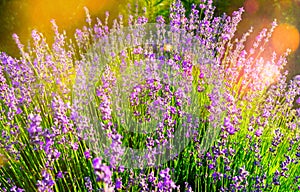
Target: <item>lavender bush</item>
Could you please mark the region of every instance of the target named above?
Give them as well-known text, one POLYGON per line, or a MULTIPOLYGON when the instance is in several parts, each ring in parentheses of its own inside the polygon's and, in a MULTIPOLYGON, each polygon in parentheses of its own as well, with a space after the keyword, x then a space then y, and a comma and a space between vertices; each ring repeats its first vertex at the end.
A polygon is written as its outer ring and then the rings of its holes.
POLYGON ((1 155, 0 182, 1 191, 267 191, 300 191, 299 157, 300 159, 299 130, 300 78, 296 77, 290 82, 286 81, 287 72, 283 71, 288 53, 277 56, 275 52, 267 58, 264 50, 276 25, 276 20, 257 37, 252 49, 247 52, 244 48, 244 44, 252 29, 240 39, 234 39, 234 34, 243 12, 242 8, 229 16, 214 17, 214 8, 211 0, 204 1, 198 6, 192 6, 190 16, 186 17, 181 1, 175 1, 170 8, 170 23, 166 23, 164 17, 158 16, 155 24, 149 24, 145 15, 129 15, 125 24, 122 16, 115 20, 112 28, 108 27, 108 12, 104 22, 97 19, 94 26, 87 10, 87 26, 75 31, 75 43, 66 37, 65 33, 60 33, 54 21, 52 22, 55 35, 53 44, 49 46, 41 33, 33 30, 31 44, 25 49, 15 34, 14 37, 22 56, 14 59, 5 53, 0 53, 1 129, 0 151, 1 155))

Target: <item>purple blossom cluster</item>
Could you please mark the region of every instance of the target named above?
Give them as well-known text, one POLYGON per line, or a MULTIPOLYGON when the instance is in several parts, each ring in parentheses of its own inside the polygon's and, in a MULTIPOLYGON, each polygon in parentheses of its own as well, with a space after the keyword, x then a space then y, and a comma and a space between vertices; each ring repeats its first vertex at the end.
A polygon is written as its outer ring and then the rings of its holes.
POLYGON ((154 34, 150 33, 148 19, 143 15, 129 15, 126 28, 122 16, 115 20, 111 29, 108 25, 109 12, 104 23, 98 18, 93 27, 91 18, 86 8, 88 26, 75 30, 75 43, 67 39, 65 32, 60 33, 56 24, 53 20, 54 42, 50 47, 42 34, 34 30, 32 34, 32 44, 26 49, 21 43, 17 35, 13 36, 20 50, 21 58, 13 58, 4 53, 0 53, 0 162, 0 186, 2 191, 74 191, 78 190, 95 191, 267 191, 300 191, 299 170, 300 151, 299 120, 300 115, 299 102, 300 88, 299 77, 287 82, 287 72, 283 72, 288 52, 283 55, 264 56, 265 48, 276 26, 276 20, 271 24, 269 29, 263 29, 250 50, 246 51, 244 45, 252 29, 240 39, 235 39, 234 35, 243 13, 243 7, 229 16, 225 14, 219 17, 214 16, 214 8, 212 0, 203 0, 197 5, 193 5, 188 17, 181 1, 177 0, 170 6, 170 26, 166 27, 165 17, 159 16, 156 21, 154 34), (2 155, 6 159, 2 166, 2 155))
POLYGON ((37 184, 38 190, 39 191, 45 192, 48 191, 46 192, 50 191, 49 192, 53 191, 52 187, 54 186, 52 185, 56 185, 55 184, 54 180, 53 180, 51 175, 45 170, 43 170, 42 173, 42 178, 43 178, 42 180, 38 180, 37 184))

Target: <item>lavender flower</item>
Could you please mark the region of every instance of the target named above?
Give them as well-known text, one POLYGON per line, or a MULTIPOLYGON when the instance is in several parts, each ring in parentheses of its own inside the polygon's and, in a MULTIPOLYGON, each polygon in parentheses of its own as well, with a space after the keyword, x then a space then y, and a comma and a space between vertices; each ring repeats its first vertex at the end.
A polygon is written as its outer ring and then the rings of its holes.
POLYGON ((95 171, 95 173, 97 177, 97 181, 99 182, 103 182, 107 184, 110 184, 111 182, 112 173, 109 167, 103 164, 102 163, 102 159, 100 158, 97 158, 93 159, 93 167, 95 171))
POLYGON ((47 170, 43 170, 42 173, 43 180, 42 178, 42 180, 38 180, 37 184, 38 190, 44 192, 53 191, 53 186, 55 185, 55 181, 52 178, 51 174, 48 173, 47 170))
POLYGON ((170 6, 170 31, 166 31, 168 23, 162 16, 157 17, 154 31, 148 31, 148 18, 137 13, 128 17, 128 35, 125 29, 122 16, 113 22, 112 30, 108 25, 108 12, 103 23, 99 18, 92 27, 92 18, 85 7, 87 26, 75 31, 75 43, 68 41, 65 32, 60 33, 55 21, 51 21, 54 32, 54 40, 52 45, 48 45, 43 35, 36 30, 32 31, 32 43, 27 49, 21 43, 17 35, 13 35, 21 54, 21 58, 14 58, 0 52, 0 125, 1 129, 0 152, 7 158, 7 162, 0 170, 1 191, 23 191, 36 184, 38 191, 54 191, 58 189, 81 190, 78 185, 88 191, 138 190, 145 191, 179 191, 179 184, 185 184, 185 191, 192 191, 192 187, 186 182, 194 181, 196 191, 202 190, 196 186, 208 186, 217 191, 248 191, 296 190, 299 186, 299 176, 295 175, 299 165, 299 124, 300 110, 293 105, 299 103, 299 76, 288 82, 286 78, 287 73, 279 74, 287 62, 286 58, 288 53, 278 57, 274 53, 269 59, 263 54, 276 24, 275 20, 269 28, 263 29, 256 38, 252 48, 245 50, 245 42, 253 30, 251 29, 240 39, 233 40, 238 24, 242 19, 243 8, 233 12, 232 16, 223 15, 217 18, 214 13, 215 8, 211 0, 202 0, 198 6, 192 5, 189 18, 181 0, 177 0, 170 6), (134 162, 137 169, 124 169, 134 162), (150 125, 151 129, 143 129, 144 124, 150 125), (95 175, 91 175, 90 162, 95 175), (93 153, 100 157, 92 159, 93 153), (90 114, 92 118, 87 118, 85 114, 90 114), (168 163, 158 162, 168 159, 168 163), (133 148, 125 150, 124 146, 133 148), (29 175, 23 178, 24 172, 29 175))
POLYGON ((88 191, 88 192, 92 192, 93 190, 92 182, 91 181, 89 177, 86 177, 84 178, 85 182, 85 186, 88 191))

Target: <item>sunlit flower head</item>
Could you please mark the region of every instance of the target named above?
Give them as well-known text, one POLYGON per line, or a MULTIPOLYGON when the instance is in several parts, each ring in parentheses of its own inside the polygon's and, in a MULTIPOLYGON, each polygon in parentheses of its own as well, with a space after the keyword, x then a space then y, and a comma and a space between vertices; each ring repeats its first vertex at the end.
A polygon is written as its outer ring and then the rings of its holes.
POLYGON ((164 47, 164 51, 169 52, 172 50, 172 45, 168 44, 165 44, 164 47))
POLYGON ((269 85, 274 83, 277 82, 280 75, 280 72, 278 66, 275 65, 270 63, 271 62, 266 62, 268 63, 263 64, 261 68, 261 71, 260 78, 265 86, 269 86, 269 85))

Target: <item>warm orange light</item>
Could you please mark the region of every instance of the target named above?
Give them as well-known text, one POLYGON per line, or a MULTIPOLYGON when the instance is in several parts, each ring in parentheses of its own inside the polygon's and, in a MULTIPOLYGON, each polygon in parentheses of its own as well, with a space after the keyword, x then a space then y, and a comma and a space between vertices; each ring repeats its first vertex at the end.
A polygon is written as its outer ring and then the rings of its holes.
POLYGON ((72 24, 80 18, 84 18, 84 13, 81 9, 77 4, 79 4, 75 1, 56 1, 46 0, 42 1, 38 0, 34 0, 30 2, 30 4, 29 9, 27 15, 28 13, 28 22, 29 24, 34 26, 43 30, 43 29, 51 27, 50 23, 48 22, 52 19, 55 19, 56 23, 60 26, 67 26, 68 24, 72 24))
POLYGON ((47 42, 51 44, 53 40, 53 34, 52 25, 50 21, 54 19, 59 28, 59 31, 65 30, 68 37, 72 37, 74 33, 76 28, 80 28, 84 25, 86 25, 86 16, 85 12, 84 7, 87 7, 90 13, 92 18, 98 17, 103 20, 105 16, 105 12, 108 11, 111 13, 111 17, 116 18, 119 11, 119 0, 56 0, 58 1, 50 0, 24 0, 24 6, 22 7, 17 4, 15 6, 16 11, 22 13, 18 19, 18 20, 22 21, 22 26, 14 32, 20 36, 22 42, 26 44, 31 35, 31 31, 35 29, 43 33, 47 40, 47 42))
POLYGON ((299 44, 300 38, 298 29, 295 26, 285 23, 278 25, 278 27, 276 27, 271 39, 271 42, 273 47, 277 54, 283 54, 287 49, 291 49, 292 52, 296 50, 299 46, 299 44))
POLYGON ((246 13, 253 14, 257 12, 259 8, 259 2, 256 0, 247 0, 244 2, 244 6, 246 13))
MULTIPOLYGON (((91 14, 95 14, 96 13, 100 10, 102 10, 103 13, 108 10, 105 10, 105 6, 107 9, 107 5, 115 5, 116 2, 115 1, 105 0, 84 0, 83 2, 84 6, 86 6, 89 10, 91 14)), ((115 8, 117 8, 116 6, 115 8)))
POLYGON ((81 1, 67 0, 54 1, 52 0, 33 0, 29 2, 30 6, 28 6, 28 15, 29 23, 38 27, 43 27, 50 28, 47 26, 51 26, 49 21, 52 19, 55 19, 58 26, 69 27, 79 22, 84 21, 85 13, 83 7, 87 7, 92 15, 100 11, 105 12, 104 8, 108 9, 110 4, 114 3, 113 1, 103 0, 79 0, 81 1))

